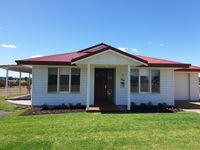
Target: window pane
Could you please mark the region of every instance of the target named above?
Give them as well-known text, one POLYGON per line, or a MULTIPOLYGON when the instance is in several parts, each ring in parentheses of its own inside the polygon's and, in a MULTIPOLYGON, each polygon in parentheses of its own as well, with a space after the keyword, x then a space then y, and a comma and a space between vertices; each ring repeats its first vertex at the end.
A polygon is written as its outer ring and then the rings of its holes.
POLYGON ((132 69, 131 72, 131 92, 138 93, 139 91, 139 70, 137 69, 132 69))
POLYGON ((59 72, 60 70, 60 91, 69 91, 69 69, 67 68, 60 68, 59 72))
POLYGON ((141 92, 149 92, 149 70, 140 70, 140 78, 141 88, 141 92))
POLYGON ((151 82, 152 86, 151 84, 152 88, 152 93, 160 93, 160 70, 151 70, 151 82))
POLYGON ((71 91, 74 92, 79 92, 80 90, 80 69, 76 68, 72 68, 71 71, 71 91))
POLYGON ((48 68, 48 92, 56 92, 57 90, 57 68, 48 68))

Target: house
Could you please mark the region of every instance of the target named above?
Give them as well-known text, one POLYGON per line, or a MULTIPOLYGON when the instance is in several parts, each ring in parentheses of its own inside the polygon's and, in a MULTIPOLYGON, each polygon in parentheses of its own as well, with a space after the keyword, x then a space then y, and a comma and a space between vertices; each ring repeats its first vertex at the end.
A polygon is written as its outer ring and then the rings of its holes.
POLYGON ((45 104, 54 105, 59 105, 63 103, 67 104, 71 103, 73 104, 80 103, 87 106, 88 109, 92 105, 127 105, 127 109, 130 109, 131 102, 135 102, 136 104, 145 103, 150 101, 154 104, 162 103, 164 102, 170 105, 174 105, 175 100, 199 100, 198 76, 198 72, 200 72, 200 67, 189 64, 166 60, 143 56, 130 54, 103 43, 96 45, 80 51, 55 55, 41 57, 21 60, 16 61, 18 65, 32 65, 32 106, 37 106, 45 104))

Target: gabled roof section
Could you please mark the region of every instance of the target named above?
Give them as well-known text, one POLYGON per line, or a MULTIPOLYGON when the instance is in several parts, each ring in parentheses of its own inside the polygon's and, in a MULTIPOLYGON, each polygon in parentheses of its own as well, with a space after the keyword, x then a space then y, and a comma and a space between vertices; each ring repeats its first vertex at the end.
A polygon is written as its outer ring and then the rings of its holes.
POLYGON ((131 58, 143 63, 144 64, 148 65, 147 64, 147 61, 136 56, 125 52, 111 46, 103 43, 96 45, 80 51, 78 52, 83 53, 87 53, 89 54, 85 55, 72 59, 71 63, 72 62, 73 63, 79 60, 84 59, 93 55, 109 50, 112 50, 116 52, 131 58))

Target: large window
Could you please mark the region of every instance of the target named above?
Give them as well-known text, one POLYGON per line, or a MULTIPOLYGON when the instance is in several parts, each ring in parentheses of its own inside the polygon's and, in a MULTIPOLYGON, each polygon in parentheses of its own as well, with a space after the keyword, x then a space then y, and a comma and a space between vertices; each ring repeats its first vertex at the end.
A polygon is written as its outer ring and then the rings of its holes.
POLYGON ((67 68, 61 68, 59 69, 60 81, 60 85, 59 89, 61 92, 65 91, 69 91, 69 69, 67 68))
POLYGON ((140 92, 149 92, 149 70, 143 69, 141 70, 140 71, 140 89, 141 87, 140 92))
POLYGON ((72 68, 71 71, 71 90, 72 92, 76 92, 80 91, 80 69, 76 68, 72 68))
POLYGON ((131 72, 131 92, 136 93, 140 92, 139 91, 139 70, 137 69, 132 69, 131 72))
POLYGON ((79 92, 80 90, 80 69, 78 68, 48 68, 48 92, 79 92))
POLYGON ((151 70, 151 85, 152 93, 160 93, 160 70, 151 70))
POLYGON ((160 70, 156 70, 142 69, 132 69, 131 72, 131 92, 136 93, 160 93, 160 70))
POLYGON ((48 71, 48 91, 51 92, 56 92, 57 90, 57 75, 58 71, 57 68, 49 68, 48 71))

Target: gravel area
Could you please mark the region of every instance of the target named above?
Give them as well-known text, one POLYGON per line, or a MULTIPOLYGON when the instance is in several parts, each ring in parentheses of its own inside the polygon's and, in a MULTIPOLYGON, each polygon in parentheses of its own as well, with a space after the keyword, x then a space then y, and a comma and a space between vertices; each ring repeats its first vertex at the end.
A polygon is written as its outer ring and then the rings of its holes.
POLYGON ((12 112, 0 110, 0 117, 3 117, 11 113, 12 112))

